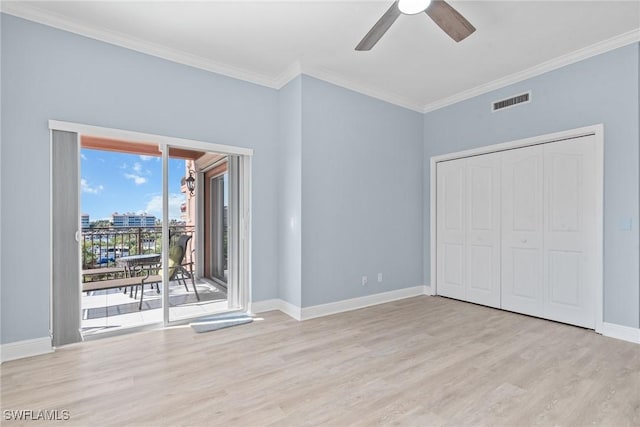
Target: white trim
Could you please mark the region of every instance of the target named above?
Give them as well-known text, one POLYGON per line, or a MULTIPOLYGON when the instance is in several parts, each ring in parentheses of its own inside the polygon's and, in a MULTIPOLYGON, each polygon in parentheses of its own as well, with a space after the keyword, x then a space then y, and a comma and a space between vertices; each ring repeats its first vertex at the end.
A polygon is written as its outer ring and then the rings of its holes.
POLYGON ((543 74, 612 50, 640 41, 640 29, 635 29, 630 31, 561 56, 542 63, 527 69, 495 80, 456 94, 427 104, 423 107, 422 112, 426 113, 502 88, 543 74))
POLYGON ((420 113, 424 113, 424 107, 420 104, 405 97, 382 89, 348 79, 328 70, 318 66, 312 67, 302 67, 302 74, 310 76, 337 86, 398 106, 420 113))
POLYGON ((406 288, 380 293, 348 299, 330 303, 301 308, 301 319, 306 320, 359 309, 375 305, 382 304, 398 300, 426 294, 426 286, 418 286, 414 287, 406 288))
POLYGON ((276 299, 271 299, 259 301, 251 302, 250 301, 248 311, 255 314, 264 312, 280 310, 283 301, 280 299, 274 298, 276 299))
POLYGON ((301 308, 295 305, 281 299, 271 299, 257 302, 250 303, 250 312, 255 314, 264 312, 278 310, 292 318, 299 321, 302 320, 301 315, 301 308))
POLYGON ((436 234, 437 226, 436 217, 437 176, 436 161, 434 157, 430 157, 430 227, 429 231, 430 241, 430 262, 429 266, 430 274, 430 287, 431 295, 434 296, 437 294, 436 286, 437 278, 436 272, 437 260, 437 253, 436 255, 437 247, 436 234))
POLYGON ((251 297, 252 281, 252 245, 253 240, 252 221, 251 221, 253 213, 252 209, 253 205, 252 166, 253 159, 249 156, 244 156, 239 160, 240 172, 241 174, 240 179, 241 203, 242 227, 240 231, 240 259, 241 263, 240 268, 240 279, 244 286, 239 286, 238 291, 238 299, 243 311, 247 311, 251 297))
POLYGON ((50 337, 43 337, 41 338, 33 339, 3 344, 0 347, 0 362, 3 363, 8 361, 30 357, 54 352, 54 349, 52 346, 50 337))
POLYGON ((290 81, 303 73, 339 86, 418 112, 423 112, 423 104, 412 101, 405 97, 354 81, 346 79, 333 72, 317 66, 303 68, 299 60, 294 61, 276 75, 267 75, 220 62, 137 38, 115 31, 91 27, 71 20, 64 16, 39 8, 28 2, 3 2, 2 7, 2 12, 21 18, 131 50, 207 71, 274 89, 280 89, 290 81))
POLYGON ((604 208, 603 188, 604 176, 604 124, 599 124, 590 126, 548 134, 456 152, 430 157, 430 265, 431 295, 437 295, 436 260, 436 194, 437 188, 436 167, 438 162, 485 154, 553 142, 590 135, 594 135, 596 144, 596 162, 597 186, 595 190, 598 203, 596 225, 596 244, 597 250, 596 257, 599 261, 597 267, 597 275, 599 279, 596 291, 595 302, 595 332, 601 332, 603 324, 603 299, 604 285, 603 264, 604 260, 603 253, 603 242, 604 236, 603 232, 604 208))
POLYGON ((279 310, 284 313, 296 320, 300 321, 301 319, 302 321, 301 312, 301 308, 281 299, 279 305, 279 310))
POLYGON ((590 135, 601 135, 597 143, 602 143, 603 128, 603 124, 598 124, 590 126, 552 133, 501 143, 489 145, 471 149, 439 155, 431 157, 432 165, 438 162, 457 159, 479 155, 508 150, 553 142, 590 135))
POLYGON ((268 75, 216 61, 196 55, 129 36, 112 30, 98 29, 70 20, 66 17, 41 9, 28 2, 1 2, 1 12, 97 40, 181 64, 274 89, 280 89, 298 75, 306 74, 350 90, 399 106, 422 113, 426 113, 548 72, 623 46, 640 41, 640 29, 630 31, 550 60, 530 68, 433 102, 425 104, 419 104, 405 96, 393 93, 340 76, 336 73, 318 66, 303 67, 298 59, 287 66, 278 75, 268 75))
MULTIPOLYGON (((48 242, 50 252, 48 260, 48 271, 49 275, 48 279, 49 303, 49 335, 53 338, 53 273, 54 269, 53 254, 53 236, 54 232, 53 211, 53 193, 54 195, 53 182, 54 165, 53 162, 53 132, 50 128, 49 133, 49 160, 48 204, 49 211, 48 222, 49 229, 48 242)), ((81 317, 81 309, 79 314, 81 317)), ((80 170, 80 165, 77 166, 80 170)), ((80 212, 81 208, 77 210, 80 212)))
MULTIPOLYGON (((162 164, 162 214, 161 237, 162 246, 161 255, 162 280, 161 284, 162 288, 162 295, 161 295, 163 318, 162 317, 163 326, 166 327, 173 324, 171 318, 169 294, 169 250, 170 246, 169 231, 169 172, 169 146, 166 144, 159 144, 159 149, 162 154, 161 160, 162 164)), ((142 285, 140 290, 141 292, 141 302, 143 297, 144 285, 142 285)))
POLYGON ((217 152, 222 154, 253 155, 253 149, 207 142, 140 132, 113 128, 108 128, 84 124, 53 120, 48 120, 49 129, 75 132, 81 135, 88 135, 109 138, 120 139, 143 143, 165 144, 175 147, 217 152))
POLYGON ((595 290, 596 294, 594 299, 596 307, 595 331, 599 333, 602 331, 604 320, 604 126, 601 124, 594 127, 594 133, 596 148, 596 163, 595 167, 596 181, 595 196, 597 204, 597 210, 598 216, 596 219, 596 250, 595 259, 599 260, 597 268, 597 276, 599 279, 599 285, 595 290))
POLYGON ((37 7, 25 1, 13 1, 9 2, 2 2, 2 12, 41 24, 121 47, 206 71, 272 88, 277 89, 278 78, 216 61, 197 55, 176 49, 171 48, 127 35, 116 31, 96 28, 73 21, 64 16, 37 7))
POLYGON ((631 342, 633 343, 640 344, 640 328, 636 328, 625 326, 604 322, 602 325, 602 330, 600 331, 603 336, 609 337, 631 342))
POLYGON ((276 79, 275 89, 280 89, 296 78, 302 74, 302 66, 299 61, 295 61, 287 67, 276 79))
POLYGON ((407 288, 370 295, 302 308, 281 299, 272 299, 255 302, 250 303, 250 312, 255 314, 270 311, 278 310, 288 315, 294 319, 300 321, 341 313, 412 297, 423 295, 430 295, 431 289, 429 286, 417 286, 415 287, 407 288))

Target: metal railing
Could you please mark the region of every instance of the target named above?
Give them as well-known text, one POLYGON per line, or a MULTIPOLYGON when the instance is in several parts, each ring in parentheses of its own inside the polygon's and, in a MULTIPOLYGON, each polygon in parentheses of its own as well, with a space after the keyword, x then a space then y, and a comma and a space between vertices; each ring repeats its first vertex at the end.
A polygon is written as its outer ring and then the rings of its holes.
MULTIPOLYGON (((88 269, 115 266, 118 257, 141 254, 162 253, 162 226, 155 227, 97 227, 82 230, 82 269, 88 269)), ((171 236, 178 234, 190 234, 192 238, 189 243, 192 246, 195 226, 170 226, 169 231, 171 236)))

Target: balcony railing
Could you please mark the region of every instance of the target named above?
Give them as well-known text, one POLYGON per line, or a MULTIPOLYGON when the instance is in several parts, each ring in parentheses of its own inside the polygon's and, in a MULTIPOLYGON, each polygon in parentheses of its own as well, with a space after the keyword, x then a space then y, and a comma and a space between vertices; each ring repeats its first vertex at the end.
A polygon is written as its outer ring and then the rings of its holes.
MULTIPOLYGON (((88 269, 114 266, 118 257, 141 254, 162 253, 162 226, 155 227, 108 227, 84 229, 82 233, 82 269, 88 269)), ((189 234, 193 236, 195 231, 195 226, 180 226, 169 226, 170 237, 177 234, 189 234)), ((193 239, 188 243, 193 244, 193 239)))

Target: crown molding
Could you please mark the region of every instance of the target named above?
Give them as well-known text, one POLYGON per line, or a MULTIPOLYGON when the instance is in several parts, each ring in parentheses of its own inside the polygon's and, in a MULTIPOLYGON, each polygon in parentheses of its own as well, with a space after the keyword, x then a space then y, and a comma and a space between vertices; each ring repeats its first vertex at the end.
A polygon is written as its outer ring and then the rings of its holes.
POLYGON ((423 112, 423 106, 413 102, 407 98, 391 92, 378 89, 368 85, 361 84, 345 78, 333 72, 318 66, 302 66, 302 74, 307 75, 332 84, 388 103, 421 113, 423 112))
POLYGON ((632 43, 640 42, 640 29, 633 30, 532 67, 528 69, 427 104, 418 104, 406 97, 345 78, 337 73, 319 66, 307 66, 296 60, 277 75, 272 76, 214 61, 203 57, 142 40, 114 31, 98 29, 69 20, 63 16, 40 9, 29 2, 9 1, 0 1, 0 12, 122 47, 185 65, 278 90, 298 76, 304 74, 353 91, 420 113, 427 113, 531 78, 632 43))
POLYGON ((0 3, 0 11, 7 14, 83 36, 174 62, 267 87, 278 89, 279 79, 271 76, 258 73, 249 70, 218 62, 196 55, 139 39, 114 31, 94 28, 68 19, 60 15, 43 10, 27 2, 5 1, 0 3))
POLYGON ((275 85, 274 85, 276 89, 280 89, 286 85, 291 81, 297 77, 302 74, 302 67, 300 61, 295 61, 291 64, 281 73, 278 76, 275 80, 275 85))
POLYGON ((279 89, 298 76, 303 73, 339 86, 418 112, 422 112, 422 105, 415 104, 401 96, 353 82, 325 69, 318 67, 303 67, 299 61, 295 61, 278 75, 274 76, 265 75, 207 59, 202 57, 135 38, 115 31, 98 29, 72 21, 60 15, 43 10, 27 2, 8 1, 0 3, 0 11, 14 16, 108 43, 178 63, 267 87, 275 89, 279 89))
POLYGON ((422 110, 424 114, 465 100, 520 82, 589 58, 633 43, 640 42, 640 29, 636 29, 622 34, 550 60, 530 68, 459 93, 454 95, 425 105, 422 110))

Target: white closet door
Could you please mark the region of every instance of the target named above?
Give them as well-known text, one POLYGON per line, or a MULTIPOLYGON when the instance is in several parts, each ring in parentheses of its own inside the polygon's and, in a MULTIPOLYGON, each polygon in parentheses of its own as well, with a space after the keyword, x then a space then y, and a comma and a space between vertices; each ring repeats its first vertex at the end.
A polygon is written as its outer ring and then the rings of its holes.
POLYGON ((461 159, 437 163, 437 268, 436 274, 437 292, 440 295, 464 300, 466 296, 465 271, 466 260, 465 241, 465 170, 466 159, 461 159))
POLYGON ((543 146, 533 146, 502 152, 502 263, 501 288, 502 308, 508 310, 531 315, 541 316, 543 312, 543 214, 543 146))
POLYGON ((582 138, 548 144, 544 145, 544 215, 545 219, 544 238, 544 317, 554 320, 591 328, 595 328, 595 290, 597 286, 596 234, 597 230, 596 212, 595 143, 595 136, 587 136, 582 138))
POLYGON ((466 162, 466 288, 466 300, 472 302, 493 307, 500 307, 500 229, 501 225, 500 216, 500 153, 494 153, 468 158, 466 162))
POLYGON ((436 294, 590 328, 595 328, 595 308, 599 278, 598 203, 597 146, 595 135, 437 163, 436 294))

